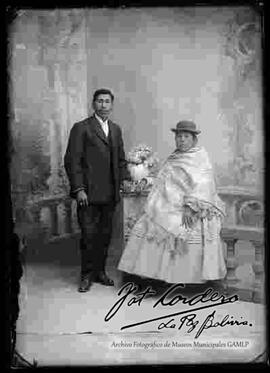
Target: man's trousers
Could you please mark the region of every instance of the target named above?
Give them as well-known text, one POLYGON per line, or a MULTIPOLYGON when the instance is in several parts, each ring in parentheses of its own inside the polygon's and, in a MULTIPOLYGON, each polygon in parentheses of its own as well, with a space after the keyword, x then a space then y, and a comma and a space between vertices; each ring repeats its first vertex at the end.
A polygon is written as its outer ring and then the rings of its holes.
POLYGON ((112 233, 112 221, 116 203, 112 202, 107 204, 91 204, 86 207, 78 207, 77 212, 78 220, 81 230, 81 239, 80 243, 81 259, 81 276, 88 275, 95 276, 101 272, 105 272, 105 267, 107 255, 112 233))

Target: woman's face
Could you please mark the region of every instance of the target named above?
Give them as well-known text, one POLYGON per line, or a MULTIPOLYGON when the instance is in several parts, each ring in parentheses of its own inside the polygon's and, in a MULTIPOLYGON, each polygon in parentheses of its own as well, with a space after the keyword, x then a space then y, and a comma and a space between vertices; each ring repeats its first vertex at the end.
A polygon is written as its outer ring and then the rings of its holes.
POLYGON ((177 150, 179 150, 181 152, 185 152, 192 148, 194 146, 195 142, 195 140, 192 133, 184 131, 181 131, 177 133, 176 132, 175 139, 177 150))

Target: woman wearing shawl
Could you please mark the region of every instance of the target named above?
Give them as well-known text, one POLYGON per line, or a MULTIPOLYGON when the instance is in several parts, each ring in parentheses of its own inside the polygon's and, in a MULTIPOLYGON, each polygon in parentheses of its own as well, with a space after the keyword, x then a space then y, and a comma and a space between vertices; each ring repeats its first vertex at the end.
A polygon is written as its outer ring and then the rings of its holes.
POLYGON ((226 268, 220 236, 221 224, 225 209, 223 203, 217 195, 213 172, 206 150, 202 147, 197 146, 197 136, 200 132, 194 123, 189 121, 180 121, 172 131, 175 133, 176 149, 165 161, 149 194, 144 209, 144 213, 136 223, 132 231, 118 266, 120 270, 141 276, 160 280, 170 283, 202 283, 209 280, 215 280, 224 278, 226 274, 226 268))

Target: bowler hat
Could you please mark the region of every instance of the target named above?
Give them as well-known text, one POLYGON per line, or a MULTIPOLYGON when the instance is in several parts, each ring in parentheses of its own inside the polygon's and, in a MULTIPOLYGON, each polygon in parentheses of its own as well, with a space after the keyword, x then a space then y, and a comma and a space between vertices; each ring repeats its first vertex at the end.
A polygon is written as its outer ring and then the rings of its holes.
POLYGON ((191 121, 188 121, 184 120, 186 121, 181 121, 177 123, 176 128, 171 128, 171 131, 176 132, 176 133, 181 131, 185 131, 197 134, 198 134, 202 131, 196 129, 196 127, 195 123, 191 121))

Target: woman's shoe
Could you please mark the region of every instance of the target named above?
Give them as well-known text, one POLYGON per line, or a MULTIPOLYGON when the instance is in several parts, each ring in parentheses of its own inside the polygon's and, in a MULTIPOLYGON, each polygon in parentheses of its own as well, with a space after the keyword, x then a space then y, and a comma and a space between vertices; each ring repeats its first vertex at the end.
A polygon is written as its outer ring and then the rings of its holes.
POLYGON ((106 286, 114 286, 114 281, 109 278, 104 272, 100 272, 97 276, 96 278, 96 282, 97 282, 106 286))

